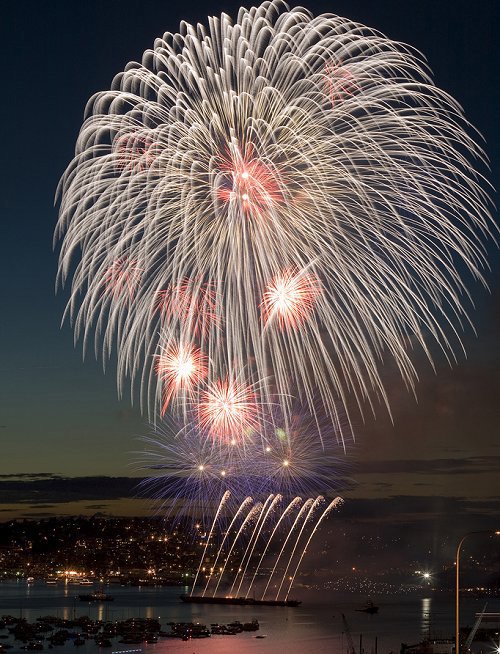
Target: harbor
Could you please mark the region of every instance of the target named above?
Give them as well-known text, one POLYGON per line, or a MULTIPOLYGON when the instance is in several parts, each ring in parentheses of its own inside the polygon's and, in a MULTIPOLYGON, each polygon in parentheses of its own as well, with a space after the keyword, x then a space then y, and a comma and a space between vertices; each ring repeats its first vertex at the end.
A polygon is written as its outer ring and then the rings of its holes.
MULTIPOLYGON (((110 585, 105 587, 105 592, 113 597, 113 601, 83 602, 78 598, 79 588, 73 585, 54 585, 39 581, 29 584, 24 581, 0 582, 0 615, 10 615, 31 625, 47 623, 37 619, 52 616, 54 630, 38 631, 45 639, 16 640, 7 627, 0 632, 2 644, 13 646, 3 649, 8 654, 16 654, 31 643, 40 642, 44 650, 54 649, 60 654, 68 654, 78 648, 80 654, 97 654, 102 648, 114 654, 139 650, 144 652, 198 654, 227 654, 236 650, 269 654, 285 651, 289 654, 352 654, 349 643, 350 635, 356 654, 399 654, 403 643, 412 646, 429 640, 446 640, 452 636, 454 620, 453 598, 450 594, 372 596, 372 602, 379 608, 375 615, 361 610, 368 605, 367 597, 358 594, 319 592, 302 588, 296 593, 302 602, 298 607, 275 606, 248 606, 187 603, 181 602, 180 595, 189 593, 189 588, 148 586, 140 587, 110 585), (65 629, 68 633, 62 644, 55 644, 48 639, 65 629), (259 626, 257 630, 247 630, 251 624, 259 626)), ((485 599, 478 597, 464 597, 462 606, 463 624, 473 626, 477 613, 483 610, 485 599)), ((488 598, 488 612, 500 611, 500 599, 488 598)), ((473 644, 473 652, 488 651, 492 643, 473 644)))

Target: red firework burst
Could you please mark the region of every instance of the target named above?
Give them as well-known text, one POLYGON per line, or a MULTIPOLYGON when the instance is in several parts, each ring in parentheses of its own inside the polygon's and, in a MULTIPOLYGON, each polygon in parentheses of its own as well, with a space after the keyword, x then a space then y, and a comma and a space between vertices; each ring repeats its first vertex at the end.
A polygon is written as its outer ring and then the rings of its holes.
POLYGON ((114 260, 105 273, 103 284, 106 292, 112 295, 114 299, 126 295, 130 298, 132 298, 139 284, 143 270, 138 265, 136 260, 124 257, 114 260))
POLYGON ((287 269, 274 277, 272 281, 268 284, 264 293, 261 308, 265 324, 276 318, 281 329, 291 328, 304 322, 310 315, 314 308, 317 299, 321 292, 321 285, 319 280, 315 275, 291 269, 287 269))
POLYGON ((206 377, 208 373, 207 358, 198 348, 192 345, 170 344, 156 357, 155 370, 162 384, 162 402, 161 415, 163 416, 167 409, 173 394, 184 393, 190 394, 206 377))
POLYGON ((215 439, 225 442, 238 442, 259 427, 259 407, 252 387, 225 379, 226 380, 218 380, 201 393, 200 401, 198 407, 199 422, 201 430, 215 439))
POLYGON ((275 205, 283 202, 283 194, 281 190, 277 171, 264 162, 255 157, 253 145, 249 144, 242 155, 239 151, 232 155, 222 158, 220 169, 223 174, 223 183, 217 188, 217 196, 222 202, 227 203, 234 199, 238 200, 243 211, 249 214, 260 215, 275 205))
POLYGON ((116 165, 119 170, 128 170, 138 172, 148 169, 152 165, 158 154, 156 143, 150 138, 133 133, 121 135, 113 144, 113 149, 116 156, 116 165))
POLYGON ((345 67, 338 63, 330 62, 325 65, 323 70, 325 77, 325 87, 331 103, 332 107, 347 97, 352 95, 359 89, 354 75, 345 67))
POLYGON ((185 278, 179 284, 171 286, 167 289, 158 292, 155 311, 159 311, 162 319, 167 321, 178 320, 182 322, 184 326, 188 326, 195 337, 202 333, 207 334, 213 326, 219 324, 220 320, 216 306, 216 291, 213 283, 203 283, 198 287, 194 279, 185 278))

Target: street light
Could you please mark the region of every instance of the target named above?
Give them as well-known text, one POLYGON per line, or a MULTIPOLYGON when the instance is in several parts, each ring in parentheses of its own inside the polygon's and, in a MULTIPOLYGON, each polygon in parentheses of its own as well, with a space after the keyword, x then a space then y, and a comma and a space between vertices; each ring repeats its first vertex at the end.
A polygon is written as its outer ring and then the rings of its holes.
POLYGON ((460 589, 459 580, 459 571, 460 553, 462 545, 466 538, 475 534, 483 534, 500 535, 500 531, 490 530, 480 530, 478 531, 472 531, 465 534, 458 543, 455 559, 456 573, 456 596, 455 619, 455 654, 460 654, 459 635, 459 587, 460 589))

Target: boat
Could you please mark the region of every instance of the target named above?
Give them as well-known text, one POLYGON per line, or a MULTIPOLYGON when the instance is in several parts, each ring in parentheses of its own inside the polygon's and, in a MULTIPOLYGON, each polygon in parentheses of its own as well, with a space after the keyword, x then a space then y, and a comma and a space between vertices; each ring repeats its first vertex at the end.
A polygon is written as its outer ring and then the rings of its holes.
POLYGON ((378 613, 379 609, 379 606, 373 605, 375 604, 371 601, 367 601, 365 605, 362 607, 355 610, 359 612, 364 612, 370 614, 374 614, 378 613))
POLYGON ((100 647, 111 647, 112 645, 112 643, 110 639, 106 638, 101 638, 97 640, 96 641, 96 645, 98 645, 100 647))
POLYGON ((219 597, 192 595, 181 595, 180 600, 186 603, 198 603, 232 605, 245 606, 243 605, 258 606, 279 606, 296 607, 300 605, 301 601, 292 599, 280 600, 260 600, 249 597, 219 597))
POLYGON ((80 601, 92 602, 96 602, 113 601, 115 598, 102 591, 95 591, 89 594, 82 594, 78 595, 80 601))

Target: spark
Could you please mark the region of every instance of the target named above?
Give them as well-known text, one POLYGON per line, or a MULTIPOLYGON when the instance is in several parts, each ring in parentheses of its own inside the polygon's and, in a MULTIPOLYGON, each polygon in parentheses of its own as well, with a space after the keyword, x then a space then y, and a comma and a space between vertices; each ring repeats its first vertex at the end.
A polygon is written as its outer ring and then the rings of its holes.
POLYGON ((306 321, 312 312, 321 290, 320 281, 313 275, 306 272, 299 272, 292 270, 285 270, 274 278, 266 288, 261 306, 265 324, 276 318, 282 330, 292 328, 306 321))
POLYGON ((163 324, 177 321, 181 323, 184 329, 196 337, 202 334, 207 335, 212 328, 221 322, 217 311, 215 286, 212 282, 202 283, 186 277, 176 284, 170 286, 165 290, 160 290, 157 294, 154 310, 159 312, 163 324))
MULTIPOLYGON (((245 216, 256 218, 262 218, 271 213, 279 205, 284 202, 284 193, 282 189, 285 182, 277 167, 274 171, 268 164, 258 158, 255 146, 248 142, 243 150, 238 144, 233 142, 231 146, 231 153, 227 156, 221 158, 217 194, 218 199, 227 205, 238 201, 239 197, 243 202, 241 208, 245 216)), ((229 214, 235 209, 231 206, 225 206, 229 214)))
POLYGON ((155 144, 151 137, 132 132, 121 135, 113 141, 113 151, 116 161, 116 167, 118 171, 127 171, 133 173, 138 173, 146 170, 153 164, 158 153, 155 148, 155 144))
POLYGON ((208 372, 206 356, 194 345, 171 344, 161 350, 161 354, 156 357, 155 369, 163 388, 163 401, 161 412, 162 416, 167 409, 173 394, 184 393, 191 393, 206 377, 208 372))
POLYGON ((230 503, 232 507, 241 501, 251 483, 243 476, 251 454, 221 446, 215 446, 211 440, 200 438, 198 428, 194 424, 192 429, 178 429, 178 424, 167 415, 160 423, 154 427, 151 434, 142 438, 145 444, 145 450, 137 454, 136 464, 143 477, 140 484, 141 494, 150 497, 158 514, 190 527, 200 522, 206 528, 222 495, 229 490, 231 494, 230 503))
POLYGON ((360 90, 356 82, 355 76, 351 73, 349 69, 344 66, 340 63, 328 62, 324 68, 324 74, 326 78, 325 85, 332 107, 339 103, 348 99, 347 98, 360 90))
POLYGON ((110 293, 115 299, 125 295, 130 300, 134 295, 140 282, 142 270, 138 265, 136 260, 131 260, 125 257, 114 260, 107 270, 104 279, 104 285, 106 292, 110 293))
POLYGON ((259 409, 254 390, 249 386, 226 379, 216 381, 201 392, 198 407, 199 424, 202 432, 209 434, 212 438, 223 442, 242 441, 245 437, 259 426, 259 409))

